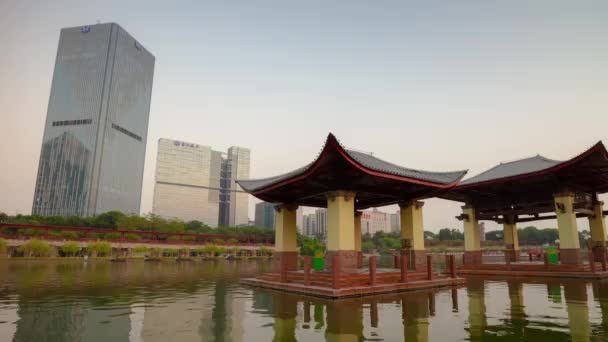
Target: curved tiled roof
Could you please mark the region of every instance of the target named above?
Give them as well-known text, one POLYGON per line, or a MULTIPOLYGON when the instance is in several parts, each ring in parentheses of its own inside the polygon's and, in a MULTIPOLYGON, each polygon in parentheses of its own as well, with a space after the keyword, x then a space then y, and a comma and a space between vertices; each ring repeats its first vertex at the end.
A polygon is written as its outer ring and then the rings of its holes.
POLYGON ((464 176, 468 170, 449 172, 438 172, 418 170, 403 167, 383 160, 375 157, 373 155, 351 150, 345 150, 349 156, 365 167, 375 171, 410 178, 422 180, 440 184, 451 184, 464 176))
MULTIPOLYGON (((324 152, 329 146, 334 146, 339 152, 343 152, 345 159, 350 159, 360 166, 365 171, 371 171, 379 174, 379 176, 396 176, 402 178, 405 182, 408 179, 431 183, 439 187, 450 185, 458 181, 465 175, 467 171, 443 172, 436 172, 417 170, 404 167, 377 158, 370 154, 344 149, 333 135, 330 133, 323 149, 324 152)), ((305 166, 284 174, 261 179, 249 180, 237 180, 237 183, 244 189, 249 192, 254 192, 265 188, 294 177, 300 176, 307 172, 317 164, 322 157, 323 153, 314 161, 305 166)))
POLYGON ((488 170, 470 178, 466 179, 459 184, 464 185, 472 184, 509 177, 517 176, 540 171, 550 168, 562 163, 563 161, 554 160, 538 155, 533 157, 507 162, 501 163, 488 170))

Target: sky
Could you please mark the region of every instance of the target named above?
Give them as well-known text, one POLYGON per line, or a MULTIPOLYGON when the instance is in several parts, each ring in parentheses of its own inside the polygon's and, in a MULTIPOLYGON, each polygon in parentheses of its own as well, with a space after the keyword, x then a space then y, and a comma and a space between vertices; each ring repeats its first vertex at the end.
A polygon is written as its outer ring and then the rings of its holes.
MULTIPOLYGON (((539 154, 554 159, 569 159, 599 141, 608 139, 608 1, 523 0, 499 1, 277 1, 62 1, 0 0, 0 211, 26 214, 30 212, 60 28, 116 21, 156 57, 142 200, 142 213, 151 212, 157 140, 162 137, 194 142, 222 151, 233 145, 251 148, 251 178, 265 177, 295 169, 313 160, 330 131, 347 147, 372 152, 378 157, 407 167, 439 171, 469 169, 470 177, 498 163, 539 154)), ((426 230, 436 231, 444 227, 462 228, 454 217, 460 213, 460 203, 435 199, 426 201, 424 216, 426 230)), ((542 221, 537 226, 555 227, 555 221, 542 221)), ((253 199, 249 215, 253 219, 253 199)))

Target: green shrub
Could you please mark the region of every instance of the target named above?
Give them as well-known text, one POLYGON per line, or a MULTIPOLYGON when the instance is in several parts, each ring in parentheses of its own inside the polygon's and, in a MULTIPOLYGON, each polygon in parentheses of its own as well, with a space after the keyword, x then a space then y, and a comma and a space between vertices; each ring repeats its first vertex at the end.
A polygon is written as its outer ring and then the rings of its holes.
POLYGON ((237 244, 239 241, 236 239, 232 238, 233 239, 229 239, 227 242, 230 244, 237 244))
POLYGON ((76 253, 80 251, 80 246, 75 242, 66 242, 61 248, 61 250, 64 254, 68 256, 72 256, 76 254, 76 253))
POLYGON ((260 247, 259 249, 259 253, 263 255, 272 255, 272 249, 265 247, 260 247))
POLYGON ((49 256, 52 250, 51 246, 47 243, 36 239, 33 239, 18 248, 18 251, 24 253, 25 256, 29 256, 40 257, 49 256))
POLYGON ((88 248, 91 252, 92 251, 96 252, 98 256, 107 256, 111 253, 112 249, 112 247, 110 243, 105 241, 101 241, 99 240, 95 242, 90 244, 88 248))
POLYGON ((117 240, 122 238, 121 234, 119 233, 106 233, 104 237, 109 240, 117 240))
POLYGON ((29 229, 18 229, 18 235, 34 236, 38 236, 45 235, 45 232, 41 230, 29 229))
POLYGON ((172 256, 177 255, 178 251, 177 249, 169 248, 165 249, 163 249, 163 253, 165 254, 174 255, 172 256))
POLYGON ((133 252, 141 254, 146 253, 150 250, 149 249, 147 246, 141 246, 133 248, 133 252))
POLYGON ((7 251, 8 247, 8 245, 7 241, 1 238, 0 239, 0 253, 5 253, 7 251))
POLYGON ((75 239, 79 237, 78 233, 73 231, 63 231, 65 232, 61 232, 60 235, 62 237, 71 239, 75 239))
POLYGON ((128 233, 130 234, 125 234, 125 239, 130 240, 140 240, 141 238, 142 237, 136 234, 132 234, 128 233))

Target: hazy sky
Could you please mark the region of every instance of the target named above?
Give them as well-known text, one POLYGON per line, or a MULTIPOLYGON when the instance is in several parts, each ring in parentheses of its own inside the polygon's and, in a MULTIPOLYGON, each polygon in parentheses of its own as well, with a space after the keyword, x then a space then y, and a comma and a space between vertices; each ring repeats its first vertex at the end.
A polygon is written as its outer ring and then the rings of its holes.
MULTIPOLYGON (((438 171, 468 169, 473 176, 497 163, 540 153, 553 159, 567 159, 601 140, 608 141, 608 1, 528 1, 300 1, 48 1, 0 0, 0 211, 30 213, 31 204, 60 28, 105 22, 117 22, 157 57, 150 118, 142 206, 143 213, 151 210, 157 139, 163 136, 212 146, 217 151, 235 145, 252 148, 251 177, 264 177, 291 170, 314 159, 328 132, 334 132, 345 146, 371 152, 380 157, 405 166, 438 171)), ((425 227, 435 232, 444 226, 461 227, 454 218, 460 211, 458 203, 430 199, 425 207, 425 227)), ((539 226, 555 226, 550 220, 539 226)))

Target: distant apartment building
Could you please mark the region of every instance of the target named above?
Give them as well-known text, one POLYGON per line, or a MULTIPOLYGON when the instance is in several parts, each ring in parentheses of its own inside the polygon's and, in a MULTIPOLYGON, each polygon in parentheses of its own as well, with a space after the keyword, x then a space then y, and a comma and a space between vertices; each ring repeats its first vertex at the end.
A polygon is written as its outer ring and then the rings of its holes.
POLYGON ((315 209, 313 213, 302 216, 302 234, 313 237, 317 237, 325 239, 327 235, 327 209, 324 208, 315 209))
MULTIPOLYGON (((254 225, 259 228, 264 228, 275 229, 275 204, 266 202, 260 202, 255 205, 255 218, 254 225)), ((298 233, 304 234, 304 226, 303 207, 299 207, 296 211, 296 225, 298 233)))
POLYGON ((32 208, 32 213, 40 215, 90 216, 113 210, 136 214, 140 213, 140 206, 155 57, 119 25, 111 23, 61 29, 39 162, 32 208))
POLYGON ((275 229, 275 211, 274 204, 266 202, 260 202, 255 205, 255 227, 260 228, 275 229))
POLYGON ((395 213, 389 214, 390 226, 390 231, 393 232, 400 232, 401 228, 400 225, 400 212, 398 211, 395 213))
POLYGON ((379 231, 387 232, 391 232, 389 214, 379 211, 375 208, 372 210, 366 210, 362 212, 361 221, 361 228, 362 234, 368 233, 372 235, 379 231))
POLYGON ((248 195, 233 187, 234 181, 231 177, 233 168, 225 166, 235 161, 234 153, 240 149, 248 151, 246 157, 235 163, 242 169, 234 173, 246 179, 249 171, 249 150, 232 146, 226 156, 221 152, 212 150, 211 147, 189 142, 160 138, 158 144, 157 158, 153 207, 153 213, 165 218, 174 218, 188 221, 193 220, 198 220, 209 226, 214 227, 225 225, 223 220, 231 213, 233 218, 231 226, 249 225, 248 212, 248 195))

